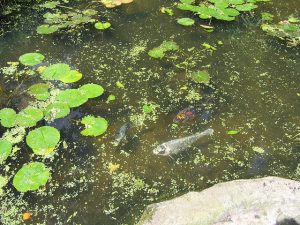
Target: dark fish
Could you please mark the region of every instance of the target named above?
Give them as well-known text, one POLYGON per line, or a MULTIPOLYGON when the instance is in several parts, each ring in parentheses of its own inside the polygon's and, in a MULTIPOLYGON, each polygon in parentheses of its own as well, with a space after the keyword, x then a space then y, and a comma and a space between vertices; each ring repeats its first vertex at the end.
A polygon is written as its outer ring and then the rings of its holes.
POLYGON ((210 128, 206 130, 187 137, 182 138, 169 141, 162 144, 157 147, 153 150, 153 153, 157 155, 167 156, 171 156, 177 154, 182 151, 183 151, 189 147, 195 142, 201 138, 205 137, 210 136, 213 134, 214 130, 210 128))
POLYGON ((116 132, 114 141, 114 145, 117 146, 121 144, 121 142, 125 140, 126 138, 127 131, 132 127, 132 124, 128 122, 129 123, 126 123, 120 127, 120 129, 116 132))

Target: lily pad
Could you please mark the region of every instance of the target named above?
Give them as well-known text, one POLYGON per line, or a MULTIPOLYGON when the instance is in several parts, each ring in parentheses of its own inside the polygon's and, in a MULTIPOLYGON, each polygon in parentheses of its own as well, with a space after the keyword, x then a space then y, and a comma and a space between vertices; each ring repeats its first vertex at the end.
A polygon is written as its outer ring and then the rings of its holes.
POLYGON ((148 52, 148 55, 152 57, 153 58, 163 58, 165 55, 164 50, 160 48, 154 48, 148 52))
POLYGON ((66 90, 62 91, 57 95, 56 99, 59 103, 60 102, 67 104, 70 107, 77 107, 83 104, 88 101, 88 97, 81 91, 77 89, 68 89, 70 90, 66 90))
POLYGON ((197 83, 209 84, 210 80, 210 76, 207 71, 198 71, 194 73, 193 72, 191 76, 194 82, 195 81, 197 83))
POLYGON ((40 7, 51 9, 55 8, 59 3, 58 1, 47 1, 49 2, 45 2, 45 3, 40 5, 40 7))
POLYGON ((66 116, 70 113, 70 109, 68 105, 64 103, 61 103, 57 102, 59 103, 55 103, 49 104, 46 108, 44 112, 46 120, 53 120, 58 118, 62 118, 66 116))
POLYGON ((67 64, 59 63, 58 64, 54 64, 48 67, 43 71, 41 75, 43 79, 48 80, 60 80, 65 77, 66 77, 69 72, 70 72, 70 68, 67 64))
POLYGON ((86 84, 80 87, 79 90, 88 98, 95 98, 101 96, 104 92, 104 88, 101 86, 96 84, 92 84, 93 83, 89 84, 86 84))
POLYGON ((109 22, 103 22, 105 23, 100 22, 96 22, 98 23, 94 23, 96 24, 94 25, 96 29, 103 30, 107 29, 112 26, 111 25, 109 22))
POLYGON ((38 162, 34 162, 32 163, 26 164, 18 171, 14 177, 13 182, 13 186, 20 192, 24 192, 37 190, 39 187, 45 185, 49 179, 50 173, 49 169, 42 163, 38 162))
POLYGON ((12 149, 12 145, 9 141, 2 139, 0 139, 0 164, 7 159, 10 154, 12 149))
POLYGON ((50 34, 55 32, 58 31, 59 27, 58 29, 58 26, 54 25, 41 25, 39 26, 38 26, 36 30, 38 34, 50 34))
POLYGON ((43 112, 39 109, 32 107, 28 107, 19 112, 19 114, 17 114, 16 120, 16 124, 20 126, 27 127, 31 127, 36 125, 36 123, 42 119, 43 119, 43 112))
POLYGON ((41 63, 44 59, 45 58, 42 54, 38 53, 28 53, 21 55, 19 58, 19 60, 23 65, 28 66, 34 66, 41 63))
POLYGON ((35 84, 30 87, 29 86, 28 92, 29 94, 34 96, 37 100, 42 100, 42 101, 47 99, 50 95, 49 91, 48 93, 49 86, 48 84, 42 83, 37 83, 39 84, 35 84))
POLYGON ((35 154, 41 155, 45 155, 49 154, 53 152, 60 139, 60 133, 56 128, 49 126, 45 126, 38 128, 29 132, 26 138, 26 142, 28 146, 32 149, 35 154))
POLYGON ((59 79, 61 81, 65 83, 70 83, 79 81, 82 77, 82 74, 79 72, 75 70, 71 70, 68 72, 63 76, 59 79))
POLYGON ((0 110, 0 117, 1 125, 4 127, 9 128, 14 127, 16 122, 16 118, 17 114, 16 114, 15 110, 14 110, 10 108, 4 108, 0 110))
POLYGON ((81 134, 85 136, 98 136, 106 132, 106 131, 108 127, 108 123, 106 119, 99 117, 89 116, 85 116, 81 121, 81 123, 85 125, 86 128, 85 129, 81 131, 81 134))
POLYGON ((177 23, 184 26, 191 26, 196 22, 192 19, 188 18, 181 18, 177 20, 177 23))

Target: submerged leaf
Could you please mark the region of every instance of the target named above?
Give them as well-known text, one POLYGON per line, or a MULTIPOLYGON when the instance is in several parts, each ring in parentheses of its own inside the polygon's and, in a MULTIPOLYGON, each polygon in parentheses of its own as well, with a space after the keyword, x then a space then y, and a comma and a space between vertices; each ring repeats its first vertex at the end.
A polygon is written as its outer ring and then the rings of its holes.
POLYGON ((85 129, 81 131, 81 134, 85 136, 98 136, 106 132, 106 131, 108 127, 108 123, 106 119, 99 117, 89 116, 85 116, 81 121, 81 123, 85 125, 86 128, 85 129))
POLYGON ((32 149, 35 154, 41 155, 45 155, 49 154, 53 152, 60 139, 60 135, 59 131, 55 128, 50 126, 44 126, 39 128, 38 128, 29 132, 26 138, 26 142, 28 146, 32 149))
POLYGON ((28 66, 34 66, 41 63, 45 57, 41 54, 39 53, 28 53, 21 55, 19 58, 19 60, 23 65, 28 66))
POLYGON ((20 192, 24 192, 36 190, 41 186, 45 185, 49 179, 50 173, 49 169, 42 163, 38 162, 34 162, 32 163, 26 164, 18 171, 14 177, 13 182, 13 186, 20 192))

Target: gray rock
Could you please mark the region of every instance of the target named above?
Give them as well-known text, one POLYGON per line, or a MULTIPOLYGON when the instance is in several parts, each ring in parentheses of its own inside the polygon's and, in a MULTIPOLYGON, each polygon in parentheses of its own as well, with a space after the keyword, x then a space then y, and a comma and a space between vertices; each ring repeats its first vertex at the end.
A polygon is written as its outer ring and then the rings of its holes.
POLYGON ((174 199, 154 204, 148 206, 138 224, 141 225, 259 225, 293 225, 300 224, 300 182, 276 177, 266 177, 266 178, 243 180, 239 180, 221 183, 200 192, 190 192, 174 199))

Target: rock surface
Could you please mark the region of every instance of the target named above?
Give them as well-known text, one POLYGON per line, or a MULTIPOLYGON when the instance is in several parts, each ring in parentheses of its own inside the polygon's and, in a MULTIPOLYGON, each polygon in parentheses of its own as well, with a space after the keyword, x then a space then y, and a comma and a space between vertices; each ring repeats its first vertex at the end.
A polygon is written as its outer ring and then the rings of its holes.
POLYGON ((148 206, 138 224, 141 225, 259 225, 293 225, 300 224, 300 182, 276 177, 266 177, 266 178, 243 180, 239 180, 221 183, 200 192, 191 192, 176 198, 164 202, 152 204, 148 206))

